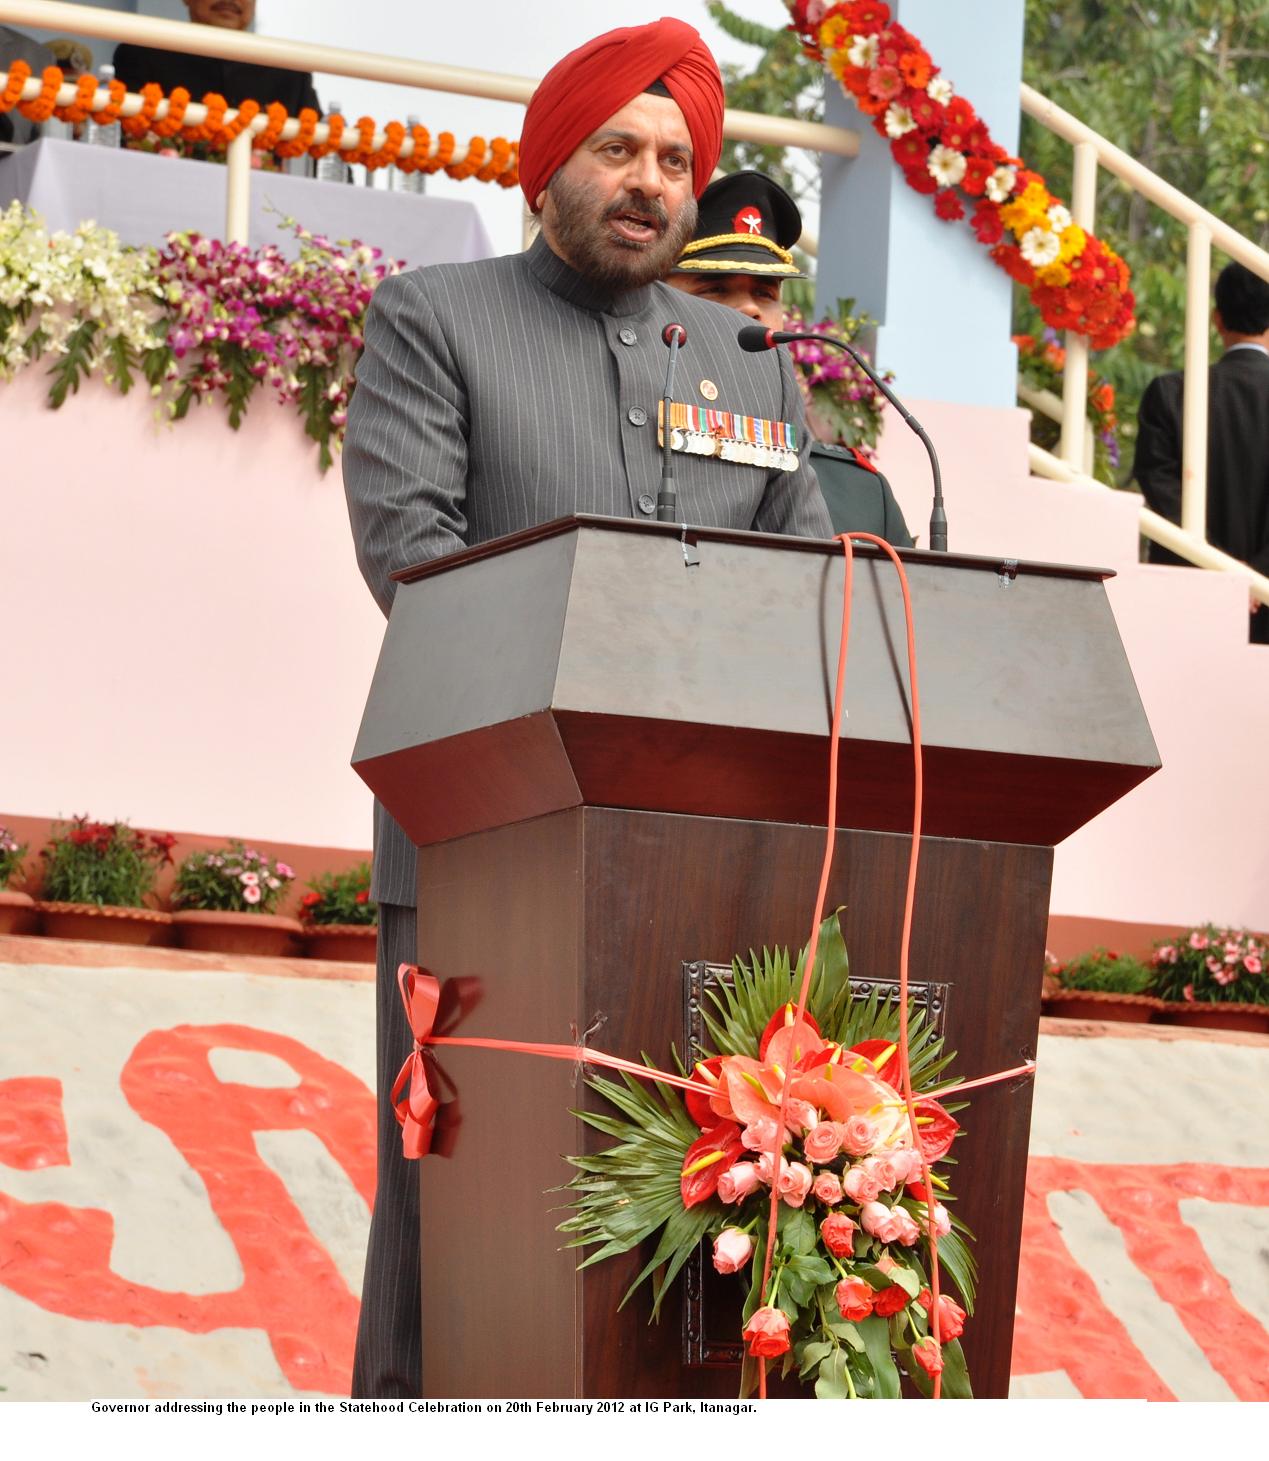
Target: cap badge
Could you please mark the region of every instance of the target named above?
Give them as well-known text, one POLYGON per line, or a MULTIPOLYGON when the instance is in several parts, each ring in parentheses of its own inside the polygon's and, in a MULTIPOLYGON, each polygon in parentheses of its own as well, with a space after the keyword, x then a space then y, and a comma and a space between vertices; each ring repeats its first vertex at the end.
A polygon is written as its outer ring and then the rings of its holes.
POLYGON ((717 399, 719 392, 717 385, 711 380, 707 378, 701 380, 699 387, 700 393, 706 400, 713 401, 717 399))
POLYGON ((746 233, 751 234, 763 234, 763 218, 759 210, 751 205, 739 210, 733 221, 733 230, 738 234, 746 233))

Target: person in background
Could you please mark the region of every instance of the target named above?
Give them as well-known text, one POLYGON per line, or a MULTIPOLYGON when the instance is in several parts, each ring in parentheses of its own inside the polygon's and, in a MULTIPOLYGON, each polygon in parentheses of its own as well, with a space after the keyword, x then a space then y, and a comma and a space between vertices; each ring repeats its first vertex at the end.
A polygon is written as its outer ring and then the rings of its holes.
MULTIPOLYGON (((790 252, 802 234, 802 217, 794 201, 784 189, 763 173, 746 169, 713 181, 700 197, 698 227, 666 282, 681 291, 728 306, 770 329, 781 329, 784 321, 782 290, 785 279, 805 279, 790 252)), ((860 452, 824 439, 812 443, 810 458, 835 532, 869 531, 898 547, 913 547, 913 541, 888 482, 860 452)), ((814 431, 817 425, 808 409, 808 428, 814 431)))
MULTIPOLYGON (((220 94, 231 108, 251 98, 263 107, 277 101, 294 117, 305 107, 321 112, 311 73, 123 43, 116 47, 113 59, 116 77, 135 93, 148 83, 157 83, 168 96, 176 86, 184 87, 195 102, 208 93, 220 94)), ((255 16, 255 0, 184 0, 192 24, 242 31, 249 28, 255 16)))
MULTIPOLYGON (((13 61, 21 59, 30 65, 33 76, 39 77, 46 68, 56 64, 55 57, 48 47, 7 26, 0 25, 0 70, 7 72, 13 61)), ((9 112, 0 114, 0 144, 6 144, 6 151, 38 139, 41 128, 23 116, 16 108, 9 112)))
MULTIPOLYGON (((1263 574, 1269 574, 1269 282, 1234 261, 1224 268, 1216 281, 1213 322, 1224 346, 1224 354, 1209 370, 1206 528, 1208 542, 1263 574)), ((1183 371, 1156 377, 1146 389, 1140 405, 1133 474, 1151 508, 1174 523, 1180 523, 1183 371)), ((1250 638, 1253 643, 1269 643, 1269 609, 1256 605, 1251 619, 1250 638)), ((1184 560, 1153 542, 1149 545, 1149 562, 1186 566, 1184 560)))

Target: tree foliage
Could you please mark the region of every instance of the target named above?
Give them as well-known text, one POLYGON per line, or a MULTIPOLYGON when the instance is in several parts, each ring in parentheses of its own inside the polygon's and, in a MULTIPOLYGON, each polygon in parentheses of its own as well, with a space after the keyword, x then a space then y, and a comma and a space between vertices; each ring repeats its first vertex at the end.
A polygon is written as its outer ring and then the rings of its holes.
MULTIPOLYGON (((1025 80, 1261 247, 1269 246, 1269 3, 1236 0, 1028 0, 1024 62, 1025 80)), ((1096 358, 1096 368, 1117 386, 1121 420, 1131 435, 1143 387, 1160 371, 1180 368, 1183 354, 1187 227, 1100 169, 1095 230, 1123 254, 1133 271, 1139 326, 1130 340, 1096 358)), ((1054 192, 1070 197, 1073 149, 1038 123, 1024 117, 1020 147, 1028 164, 1043 174, 1054 192)), ((1032 329, 1038 322, 1020 295, 1018 326, 1032 329)), ((1214 253, 1212 277, 1227 260, 1214 253)))

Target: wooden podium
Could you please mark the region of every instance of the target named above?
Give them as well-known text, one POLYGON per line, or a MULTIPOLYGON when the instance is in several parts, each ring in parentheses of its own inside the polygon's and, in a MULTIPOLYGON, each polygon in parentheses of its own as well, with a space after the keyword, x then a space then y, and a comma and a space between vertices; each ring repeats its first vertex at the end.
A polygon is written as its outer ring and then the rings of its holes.
MULTIPOLYGON (((738 952, 806 942, 822 854, 827 755, 844 567, 840 544, 576 515, 403 572, 354 755, 357 770, 419 846, 419 962, 447 983, 451 1033, 559 1043, 584 1034, 589 1045, 631 1058, 689 1048, 702 989, 738 952)), ((1159 759, 1097 571, 905 551, 913 599, 925 751, 925 819, 911 964, 913 994, 942 1029, 963 1079, 1010 1068, 1035 1055, 1053 846, 1158 768, 1159 759)), ((697 1261, 651 1328, 646 1287, 618 1313, 618 1302, 645 1259, 633 1254, 577 1272, 580 1252, 561 1248, 568 1156, 598 1144, 568 1108, 599 1105, 571 1064, 510 1053, 452 1049, 441 1051, 445 1153, 421 1162, 425 1395, 432 1397, 723 1397, 737 1392, 739 1285, 697 1261)), ((895 983, 913 796, 903 609, 893 566, 870 550, 856 550, 836 854, 827 907, 840 906, 856 989, 895 983)), ((977 1236, 980 1300, 964 1341, 976 1395, 1007 1395, 1032 1087, 1024 1080, 975 1092, 955 1148, 959 1212, 977 1236)))

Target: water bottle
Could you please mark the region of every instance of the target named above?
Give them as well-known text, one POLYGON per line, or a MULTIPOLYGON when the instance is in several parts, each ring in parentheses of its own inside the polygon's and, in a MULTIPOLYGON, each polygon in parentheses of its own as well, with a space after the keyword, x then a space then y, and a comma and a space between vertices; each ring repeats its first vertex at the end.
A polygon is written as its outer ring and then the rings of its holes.
MULTIPOLYGON (((344 184, 350 181, 351 174, 349 166, 345 163, 341 154, 337 152, 331 152, 318 159, 316 166, 316 176, 318 180, 344 184)), ((336 101, 332 101, 328 115, 338 113, 342 114, 342 106, 336 101)))
MULTIPOLYGON (((122 142, 121 126, 117 121, 107 125, 100 125, 90 116, 85 127, 84 138, 89 144, 106 147, 119 148, 122 142)), ((110 64, 103 64, 98 69, 98 93, 104 90, 108 91, 110 83, 115 79, 115 67, 110 64)))
MULTIPOLYGON (((388 186, 391 191, 418 194, 424 193, 426 178, 424 173, 418 171, 404 172, 394 166, 389 169, 388 186)), ((414 115, 409 115, 406 122, 408 133, 420 124, 420 118, 414 115)))

